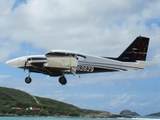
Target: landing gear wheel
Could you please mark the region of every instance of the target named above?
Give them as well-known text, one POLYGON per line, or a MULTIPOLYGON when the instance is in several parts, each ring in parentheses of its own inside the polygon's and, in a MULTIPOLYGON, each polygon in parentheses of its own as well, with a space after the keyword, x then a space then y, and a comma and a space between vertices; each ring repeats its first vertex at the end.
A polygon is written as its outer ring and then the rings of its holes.
POLYGON ((30 77, 26 77, 25 80, 25 81, 27 84, 31 83, 32 79, 30 77))
POLYGON ((66 78, 62 76, 62 77, 59 78, 59 82, 63 85, 65 85, 67 82, 66 78))

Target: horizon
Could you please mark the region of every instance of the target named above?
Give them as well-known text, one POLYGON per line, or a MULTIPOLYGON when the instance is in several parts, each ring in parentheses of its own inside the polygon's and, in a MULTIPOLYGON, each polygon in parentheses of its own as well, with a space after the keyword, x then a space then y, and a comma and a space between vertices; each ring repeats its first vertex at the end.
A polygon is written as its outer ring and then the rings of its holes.
POLYGON ((156 0, 154 2, 149 0, 143 1, 136 0, 134 1, 124 1, 126 0, 116 1, 103 0, 100 2, 97 0, 46 0, 7 0, 1 0, 0 15, 1 24, 0 31, 1 31, 0 38, 0 55, 1 53, 0 62, 1 69, 0 76, 0 86, 13 88, 23 90, 30 94, 45 97, 72 104, 78 107, 83 108, 109 111, 113 114, 118 114, 123 110, 127 109, 138 113, 143 116, 152 113, 160 112, 160 107, 159 103, 160 99, 160 73, 159 75, 160 67, 160 46, 159 48, 160 40, 160 12, 160 1, 156 0), (151 38, 150 40, 147 57, 147 61, 153 62, 154 64, 145 68, 146 69, 135 71, 111 72, 91 74, 81 75, 82 76, 65 75, 68 81, 65 86, 60 85, 57 77, 51 77, 41 74, 31 73, 32 83, 26 84, 24 80, 28 75, 28 70, 19 69, 6 65, 6 61, 19 57, 36 54, 45 55, 48 51, 56 49, 62 49, 74 51, 79 51, 88 54, 110 57, 118 57, 128 46, 139 35, 151 38))

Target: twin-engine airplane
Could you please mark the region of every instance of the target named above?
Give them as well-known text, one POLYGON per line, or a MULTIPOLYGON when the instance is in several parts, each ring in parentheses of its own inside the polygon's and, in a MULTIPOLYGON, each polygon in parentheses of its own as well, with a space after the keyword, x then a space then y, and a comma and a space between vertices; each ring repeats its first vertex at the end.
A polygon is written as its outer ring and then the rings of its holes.
POLYGON ((21 68, 29 71, 29 76, 25 78, 25 82, 30 84, 32 80, 30 76, 30 73, 33 72, 45 74, 51 76, 60 76, 59 81, 62 85, 66 85, 67 81, 64 75, 67 74, 74 74, 72 75, 79 74, 92 73, 105 72, 122 71, 135 70, 142 69, 151 64, 150 62, 145 62, 146 59, 149 42, 149 38, 140 36, 138 36, 130 45, 120 56, 116 58, 108 57, 103 57, 86 54, 81 53, 72 51, 64 50, 52 50, 44 55, 37 55, 25 56, 10 60, 5 63, 14 67, 21 68))

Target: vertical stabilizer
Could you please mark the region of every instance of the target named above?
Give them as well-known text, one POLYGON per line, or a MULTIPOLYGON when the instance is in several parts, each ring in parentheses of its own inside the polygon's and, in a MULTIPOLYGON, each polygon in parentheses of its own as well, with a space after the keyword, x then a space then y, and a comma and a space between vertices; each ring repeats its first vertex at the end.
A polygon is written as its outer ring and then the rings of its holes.
POLYGON ((137 60, 144 61, 146 60, 147 54, 149 43, 149 38, 140 36, 138 36, 128 47, 117 59, 117 60, 127 62, 135 62, 137 60))

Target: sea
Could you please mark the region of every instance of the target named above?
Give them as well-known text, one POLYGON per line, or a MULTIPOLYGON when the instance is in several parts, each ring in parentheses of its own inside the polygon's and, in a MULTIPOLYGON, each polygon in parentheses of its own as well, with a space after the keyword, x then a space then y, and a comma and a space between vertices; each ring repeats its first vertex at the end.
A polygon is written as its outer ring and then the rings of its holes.
POLYGON ((160 120, 160 117, 154 117, 146 118, 148 117, 138 118, 61 118, 47 117, 0 117, 0 120, 160 120))

